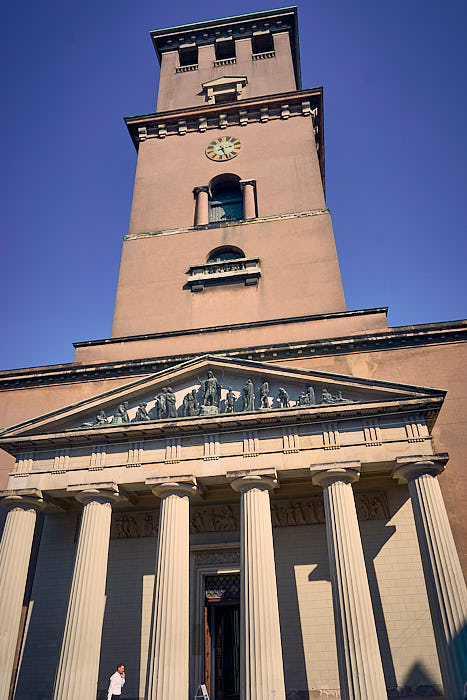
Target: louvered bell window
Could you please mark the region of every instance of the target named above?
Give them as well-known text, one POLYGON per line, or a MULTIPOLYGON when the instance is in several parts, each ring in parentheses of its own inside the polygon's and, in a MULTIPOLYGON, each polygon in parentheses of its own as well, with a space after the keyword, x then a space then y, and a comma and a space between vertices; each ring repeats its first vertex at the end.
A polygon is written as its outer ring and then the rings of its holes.
POLYGON ((232 220, 238 220, 243 218, 243 207, 242 194, 239 188, 218 192, 210 201, 210 214, 209 218, 210 222, 218 222, 232 220))

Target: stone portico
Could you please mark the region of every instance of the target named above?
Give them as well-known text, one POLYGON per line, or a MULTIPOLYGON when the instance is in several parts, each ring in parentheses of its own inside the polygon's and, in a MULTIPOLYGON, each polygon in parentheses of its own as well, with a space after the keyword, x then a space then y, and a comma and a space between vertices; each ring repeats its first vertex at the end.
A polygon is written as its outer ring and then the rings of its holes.
MULTIPOLYGON (((12 670, 37 511, 45 512, 35 585, 40 587, 52 560, 67 603, 49 613, 58 635, 43 656, 50 681, 44 681, 43 696, 94 700, 112 665, 112 636, 121 637, 115 605, 119 598, 141 607, 130 618, 130 638, 139 640, 140 648, 129 650, 128 666, 137 661, 127 688, 133 698, 193 697, 199 684, 206 682, 215 698, 215 672, 208 668, 211 650, 206 648, 206 582, 213 576, 240 576, 239 686, 241 700, 294 697, 386 698, 388 691, 403 696, 403 653, 421 656, 401 643, 398 623, 405 618, 425 633, 426 682, 422 691, 439 695, 442 681, 447 697, 456 697, 462 684, 462 624, 465 619, 465 588, 435 475, 444 469, 449 456, 433 453, 430 435, 444 392, 265 364, 205 357, 9 429, 2 434, 1 445, 18 456, 2 501, 10 509, 0 550, 1 590, 1 630, 3 667, 12 670), (218 412, 184 417, 183 396, 197 390, 202 400, 206 377, 219 384, 218 412), (118 548, 124 546, 125 568, 132 569, 132 543, 147 552, 145 561, 134 559, 136 569, 153 570, 140 580, 141 591, 131 590, 123 578, 112 580, 120 566, 118 548), (151 404, 168 384, 176 397, 174 418, 151 418, 151 404), (251 382, 256 391, 267 382, 268 392, 263 409, 242 410, 241 388, 251 382), (391 597, 385 587, 406 576, 407 595, 391 597), (308 656, 301 670, 295 658, 299 636, 308 656), (384 563, 385 550, 395 546, 399 568, 384 563), (227 414, 227 390, 236 393, 237 410, 227 414), (317 578, 312 562, 318 551, 322 570, 317 578), (60 562, 59 539, 71 548, 60 562), (289 396, 288 406, 278 401, 279 388, 289 396), (321 632, 317 638, 312 619, 318 613, 321 632), (134 420, 144 404, 148 420, 134 420), (307 391, 316 403, 300 403, 307 391), (422 583, 428 594, 413 596, 422 583), (128 423, 114 418, 124 410, 128 423), (23 559, 11 556, 20 549, 23 559)), ((32 610, 23 641, 22 668, 26 668, 45 612, 32 610)), ((26 698, 31 691, 20 667, 15 697, 26 698)), ((8 699, 6 684, 0 697, 8 699)))

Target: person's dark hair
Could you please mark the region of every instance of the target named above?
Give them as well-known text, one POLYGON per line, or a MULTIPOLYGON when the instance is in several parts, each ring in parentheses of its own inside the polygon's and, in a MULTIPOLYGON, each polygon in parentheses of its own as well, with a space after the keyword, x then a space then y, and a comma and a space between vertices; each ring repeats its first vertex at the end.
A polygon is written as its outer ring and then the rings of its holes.
POLYGON ((116 668, 117 672, 119 668, 123 666, 124 668, 124 664, 123 663, 119 663, 116 668))

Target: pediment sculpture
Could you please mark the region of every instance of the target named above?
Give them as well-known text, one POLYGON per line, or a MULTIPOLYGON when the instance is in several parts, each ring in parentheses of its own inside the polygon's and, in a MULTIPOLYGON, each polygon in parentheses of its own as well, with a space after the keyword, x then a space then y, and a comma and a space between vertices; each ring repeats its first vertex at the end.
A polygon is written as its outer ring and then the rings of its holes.
POLYGON ((271 389, 269 380, 264 377, 256 387, 252 378, 247 378, 240 390, 235 390, 229 385, 224 387, 212 370, 208 370, 205 378, 197 378, 198 385, 186 392, 177 405, 177 398, 171 385, 163 388, 150 400, 138 402, 135 415, 130 418, 128 401, 120 402, 107 417, 105 411, 100 410, 93 421, 84 422, 79 427, 85 429, 132 423, 140 423, 184 417, 203 417, 240 412, 248 412, 265 411, 355 402, 355 399, 343 396, 341 389, 334 393, 325 388, 319 388, 310 384, 304 385, 293 393, 291 389, 281 385, 274 393, 271 389), (148 408, 148 404, 153 402, 152 407, 148 408))

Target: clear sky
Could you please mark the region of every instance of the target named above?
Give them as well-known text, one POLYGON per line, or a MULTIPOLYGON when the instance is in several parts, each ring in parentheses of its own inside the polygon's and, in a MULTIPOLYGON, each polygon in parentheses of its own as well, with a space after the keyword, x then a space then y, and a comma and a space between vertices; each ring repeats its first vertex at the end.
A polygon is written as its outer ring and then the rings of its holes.
MULTIPOLYGON (((271 0, 240 1, 227 4, 208 0, 171 2, 114 0, 26 0, 5 4, 2 10, 3 27, 0 58, 2 76, 1 251, 2 341, 0 345, 0 367, 4 369, 73 361, 73 341, 109 337, 122 241, 128 225, 136 155, 122 117, 155 111, 158 65, 148 32, 152 29, 270 8, 271 0)), ((467 62, 467 1, 461 0, 304 0, 298 3, 303 88, 324 85, 327 202, 332 214, 348 309, 388 306, 391 326, 466 318, 467 62)))

